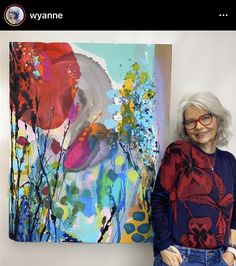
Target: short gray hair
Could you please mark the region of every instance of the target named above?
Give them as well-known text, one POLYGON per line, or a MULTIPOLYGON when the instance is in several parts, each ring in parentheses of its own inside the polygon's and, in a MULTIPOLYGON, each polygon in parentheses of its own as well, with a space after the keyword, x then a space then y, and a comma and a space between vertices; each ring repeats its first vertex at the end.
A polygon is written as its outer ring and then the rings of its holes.
POLYGON ((185 95, 180 102, 178 107, 177 116, 178 114, 177 121, 177 125, 176 132, 179 138, 184 139, 190 139, 188 135, 186 134, 185 129, 183 125, 184 113, 187 108, 191 105, 195 106, 203 110, 208 111, 213 114, 217 117, 217 122, 218 128, 216 136, 216 146, 225 146, 229 144, 229 140, 232 135, 230 131, 231 120, 231 116, 228 110, 225 109, 218 98, 214 94, 210 92, 200 92, 198 93, 185 95))

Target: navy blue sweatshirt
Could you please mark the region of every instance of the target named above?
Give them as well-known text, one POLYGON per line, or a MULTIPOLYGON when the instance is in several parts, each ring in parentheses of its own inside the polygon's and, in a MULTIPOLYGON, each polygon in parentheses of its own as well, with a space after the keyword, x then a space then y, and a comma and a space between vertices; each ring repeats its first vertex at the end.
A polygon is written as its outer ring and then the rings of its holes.
POLYGON ((230 229, 236 229, 236 161, 234 156, 230 153, 217 148, 215 154, 208 154, 189 141, 179 140, 169 145, 165 152, 157 177, 151 200, 151 220, 154 233, 154 240, 153 247, 155 256, 162 250, 170 246, 175 244, 187 247, 205 249, 213 249, 221 246, 226 247, 228 242, 229 234, 230 229))

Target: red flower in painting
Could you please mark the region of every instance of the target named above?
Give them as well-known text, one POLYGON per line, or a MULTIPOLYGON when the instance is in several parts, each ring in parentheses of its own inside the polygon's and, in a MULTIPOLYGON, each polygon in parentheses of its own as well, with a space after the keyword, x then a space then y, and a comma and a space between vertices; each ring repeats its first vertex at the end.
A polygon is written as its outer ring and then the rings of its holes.
POLYGON ((16 142, 17 142, 18 145, 22 146, 26 146, 30 144, 27 138, 23 137, 24 136, 19 136, 16 142))
POLYGON ((215 248, 217 245, 216 241, 215 236, 214 234, 210 234, 209 231, 210 230, 212 226, 212 222, 210 218, 208 217, 203 217, 199 218, 191 218, 189 222, 188 226, 190 233, 183 235, 180 240, 181 244, 184 246, 195 248, 215 248))
POLYGON ((17 43, 14 47, 12 57, 12 62, 14 62, 14 68, 11 69, 11 98, 14 102, 15 110, 17 113, 16 115, 25 122, 33 126, 37 126, 43 129, 53 129, 58 127, 64 122, 68 115, 71 107, 73 103, 78 81, 80 77, 80 68, 76 58, 69 44, 65 43, 17 43))
POLYGON ((51 144, 51 148, 52 152, 56 155, 60 152, 61 148, 61 146, 59 142, 56 140, 54 138, 51 144))

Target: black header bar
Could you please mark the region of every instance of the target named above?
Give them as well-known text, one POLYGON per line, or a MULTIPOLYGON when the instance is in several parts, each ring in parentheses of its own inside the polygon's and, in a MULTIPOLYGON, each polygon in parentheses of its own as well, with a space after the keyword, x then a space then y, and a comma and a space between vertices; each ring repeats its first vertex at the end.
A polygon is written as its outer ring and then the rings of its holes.
POLYGON ((133 2, 127 1, 111 1, 107 3, 100 3, 103 1, 74 0, 71 4, 67 0, 61 1, 54 6, 50 1, 45 5, 40 1, 30 1, 27 5, 25 1, 11 2, 1 0, 0 7, 1 16, 0 19, 0 30, 59 30, 236 30, 236 15, 235 8, 194 6, 194 5, 175 8, 171 3, 166 7, 159 6, 157 1, 138 1, 133 2))

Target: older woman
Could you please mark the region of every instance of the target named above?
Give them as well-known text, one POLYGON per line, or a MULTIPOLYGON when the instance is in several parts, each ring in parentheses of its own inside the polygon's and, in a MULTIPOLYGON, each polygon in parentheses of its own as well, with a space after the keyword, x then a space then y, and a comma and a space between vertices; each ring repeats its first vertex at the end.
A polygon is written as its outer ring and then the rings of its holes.
POLYGON ((152 196, 152 210, 151 219, 155 236, 153 245, 155 258, 154 266, 166 265, 173 266, 191 266, 210 265, 214 266, 227 265, 233 266, 236 255, 236 162, 235 158, 231 153, 217 148, 227 145, 230 137, 229 127, 231 118, 229 113, 222 105, 217 97, 209 92, 201 92, 183 98, 178 107, 178 117, 177 130, 181 139, 174 142, 167 147, 159 171, 152 196))

